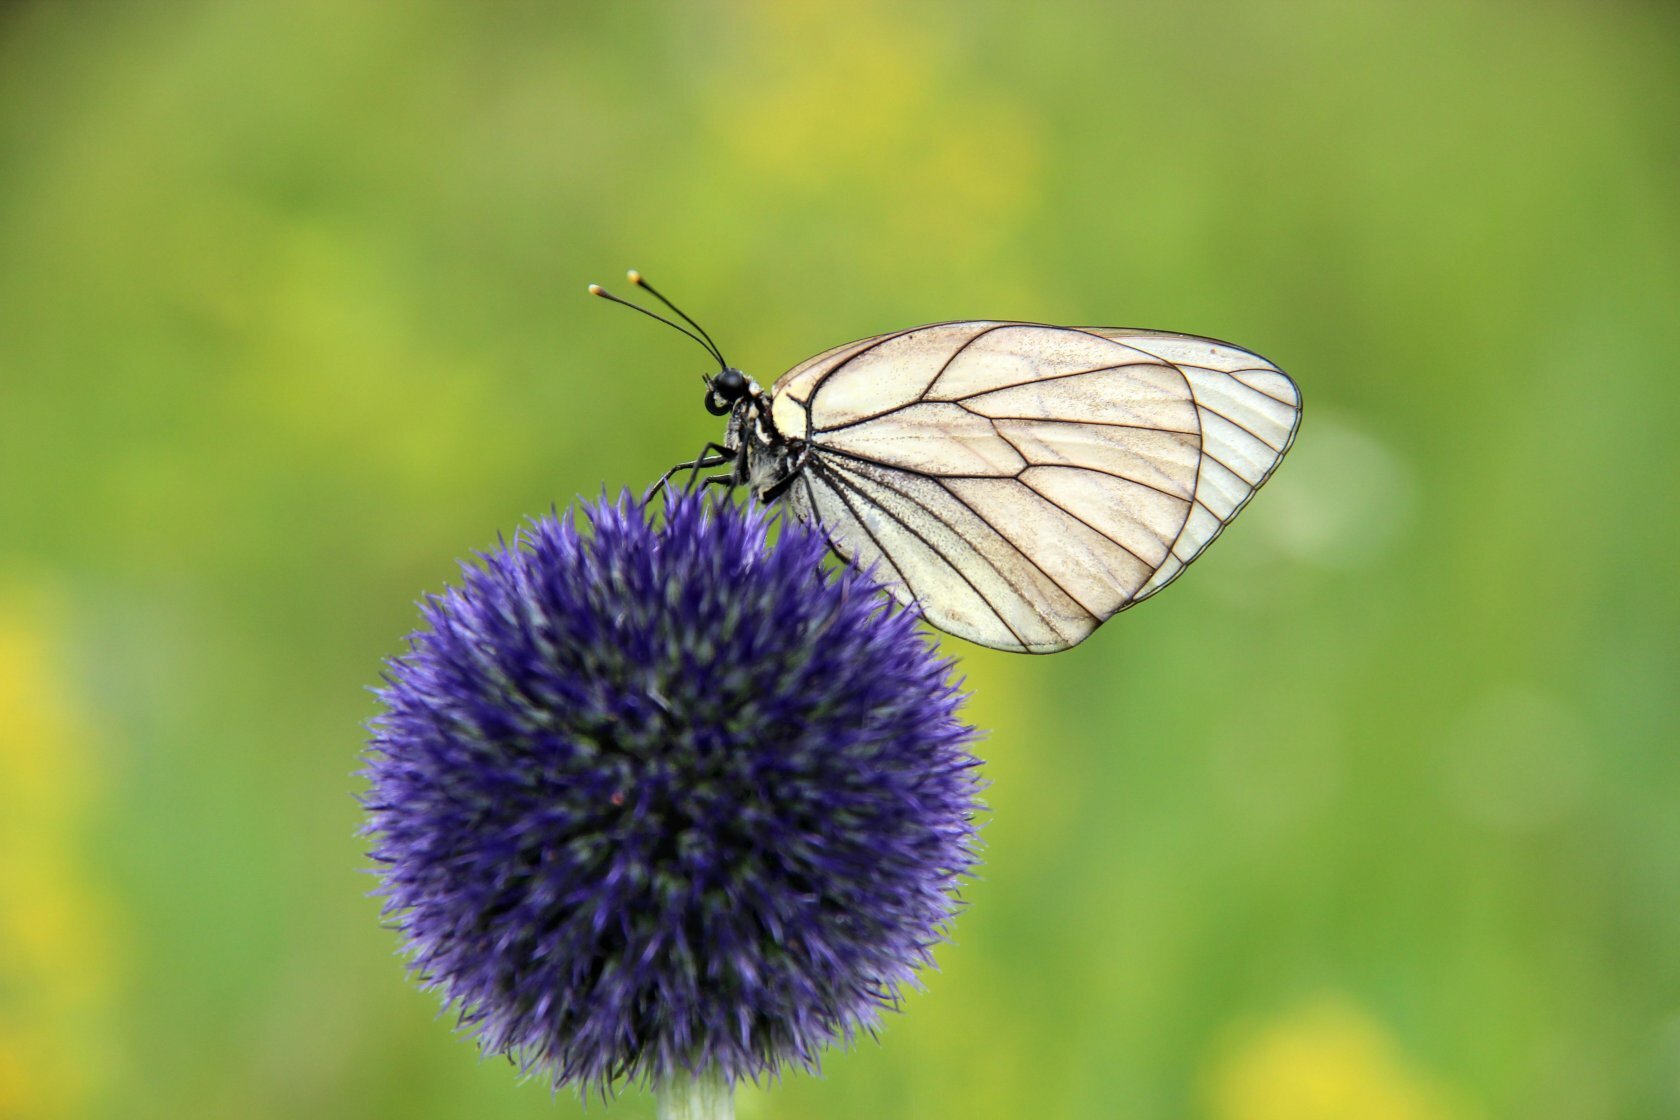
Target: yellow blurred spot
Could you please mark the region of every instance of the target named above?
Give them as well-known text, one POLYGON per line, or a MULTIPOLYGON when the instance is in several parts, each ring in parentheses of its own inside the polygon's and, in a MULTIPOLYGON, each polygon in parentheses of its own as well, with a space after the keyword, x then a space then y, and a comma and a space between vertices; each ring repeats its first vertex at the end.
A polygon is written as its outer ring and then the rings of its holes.
POLYGON ((97 771, 87 753, 88 733, 63 678, 52 610, 38 594, 0 584, 0 991, 6 998, 0 1001, 0 1117, 48 1118, 78 1114, 96 1093, 110 1056, 103 1033, 113 980, 107 930, 112 927, 108 907, 88 879, 81 833, 98 792, 97 771))
POLYGON ((1302 1007, 1282 1018, 1241 1028, 1210 1070, 1206 1085, 1210 1115, 1216 1120, 1467 1120, 1477 1114, 1444 1085, 1410 1063, 1381 1024, 1340 998, 1324 998, 1302 1007))
POLYGON ((759 49, 743 52, 743 57, 773 60, 767 70, 752 76, 761 85, 757 96, 737 101, 734 91, 715 107, 714 125, 729 135, 736 154, 759 173, 772 174, 784 182, 818 186, 841 174, 864 168, 906 145, 917 129, 917 115, 927 97, 929 45, 908 26, 883 26, 877 6, 866 2, 841 10, 818 4, 791 3, 746 7, 746 34, 762 41, 759 49))
POLYGON ((951 76, 961 69, 955 43, 907 10, 870 1, 846 5, 801 2, 743 6, 741 32, 750 41, 739 56, 748 66, 716 88, 709 123, 733 159, 785 202, 802 194, 830 199, 862 193, 883 200, 880 209, 899 232, 942 245, 942 259, 996 239, 1037 193, 1041 161, 1037 134, 1022 104, 988 88, 958 85, 951 76))
POLYGON ((468 490, 500 469, 507 456, 517 454, 517 432, 498 428, 498 440, 486 441, 483 434, 496 426, 496 379, 484 370, 417 344, 411 309, 399 298, 368 295, 392 290, 391 263, 372 245, 344 231, 300 221, 276 227, 272 247, 278 258, 264 306, 237 323, 254 342, 246 368, 222 387, 229 412, 280 442, 279 452, 300 462, 354 463, 357 474, 416 497, 468 490))
POLYGON ((39 1114, 39 1108, 32 1099, 36 1085, 24 1057, 25 1043, 10 1032, 4 1023, 0 1023, 0 1117, 13 1117, 39 1114))

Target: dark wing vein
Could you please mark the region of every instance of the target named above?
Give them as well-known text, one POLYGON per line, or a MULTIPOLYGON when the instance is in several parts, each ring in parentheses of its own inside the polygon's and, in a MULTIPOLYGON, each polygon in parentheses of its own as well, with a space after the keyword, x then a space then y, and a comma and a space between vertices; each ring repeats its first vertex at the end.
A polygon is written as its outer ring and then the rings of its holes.
MULTIPOLYGON (((995 525, 962 497, 945 484, 944 478, 957 476, 942 476, 934 479, 947 494, 970 512, 982 523, 992 528, 1002 542, 1011 549, 1029 566, 1041 573, 1045 579, 1094 620, 1100 623, 1105 617, 1089 607, 1053 574, 1030 557, 1008 534, 1003 526, 995 525)), ((994 564, 992 568, 1018 591, 1022 590, 994 564)), ((1039 614, 1054 633, 1056 629, 1048 617, 1039 614)), ((1024 489, 1036 496, 1038 492, 1015 480, 1024 489)), ((1030 603, 1031 599, 1023 593, 1023 599, 1030 603)))
MULTIPOLYGON (((836 371, 858 358, 891 340, 921 328, 911 328, 877 336, 870 340, 868 345, 836 362, 815 379, 803 403, 808 411, 812 408, 821 388, 836 371)), ((843 350, 846 345, 855 345, 855 341, 838 348, 843 350)))
POLYGON ((1203 409, 1215 416, 1219 417, 1245 433, 1270 450, 1277 452, 1281 450, 1240 422, 1202 402, 1198 398, 1195 402, 1197 409, 1203 409))
MULTIPOLYGON (((926 389, 913 400, 876 413, 854 419, 838 425, 813 428, 813 432, 823 434, 840 431, 861 424, 876 420, 920 403, 926 403, 926 389)), ((927 388, 931 388, 960 354, 981 337, 1003 327, 1024 325, 1015 323, 999 323, 980 331, 957 347, 928 382, 927 388)), ((819 379, 817 388, 833 373, 872 350, 881 343, 919 331, 954 324, 942 323, 914 328, 882 339, 875 344, 848 357, 819 379)), ((814 401, 816 392, 814 387, 808 400, 814 401)))
MULTIPOLYGON (((835 536, 833 528, 824 522, 811 481, 811 471, 802 472, 801 480, 805 485, 807 497, 813 517, 833 551, 845 558, 847 553, 835 536)), ((908 589, 909 584, 890 556, 858 518, 845 498, 836 488, 829 486, 829 490, 847 509, 861 530, 874 543, 881 562, 891 571, 897 582, 908 589)), ((828 486, 826 478, 823 483, 828 486)))
MULTIPOLYGON (((1033 493, 1135 558, 1149 570, 1151 576, 1164 565, 1164 561, 1160 564, 1155 563, 1140 555, 1123 542, 1113 537, 1052 497, 1032 487, 1026 483, 1022 483, 1033 493)), ((1183 523, 1174 538, 1175 543, 1178 535, 1182 535, 1183 523)))
POLYGON ((1205 450, 1201 450, 1201 456, 1219 466, 1240 480, 1252 490, 1258 488, 1259 483, 1251 483, 1245 475, 1232 467, 1216 456, 1205 450))
POLYGON ((1029 325, 1016 322, 999 322, 978 332, 958 347, 944 362, 929 384, 930 387, 941 378, 959 356, 985 335, 1006 327, 1029 325))
MULTIPOLYGON (((1191 496, 1198 495, 1207 442, 1206 433, 1199 408, 1192 407, 1196 419, 1197 453, 1194 475, 1191 484, 1191 496)), ((1167 549, 1167 557, 1176 557, 1176 548, 1188 527, 1194 508, 1193 504, 1186 506, 1185 516, 1167 549)), ((1177 363, 1168 362, 1156 355, 1149 354, 1178 373, 1192 405, 1196 405, 1196 394, 1187 374, 1177 363)), ((1164 587, 1178 577, 1189 564, 1185 561, 1160 587, 1164 587)), ((1141 600, 1135 596, 1128 601, 1127 607, 1141 600)), ((1164 558, 1161 564, 1153 570, 1157 572, 1168 562, 1164 558)), ((1153 579, 1153 571, 1149 579, 1153 579)), ((1149 581, 1145 580, 1145 588, 1149 581)))
MULTIPOLYGON (((1204 404, 1197 396, 1182 365, 1128 342, 1120 344, 1129 346, 1161 363, 1177 370, 1184 379, 1192 400, 1198 408, 1204 408, 1247 433, 1269 448, 1280 453, 1288 448, 1288 440, 1283 449, 1276 448, 1267 441, 1237 421, 1204 404)), ((1194 368, 1218 375, 1229 376, 1244 388, 1256 392, 1292 409, 1298 426, 1300 412, 1299 403, 1281 398, 1234 378, 1234 373, 1263 373, 1280 375, 1289 380, 1288 375, 1275 368, 1250 367, 1234 371, 1215 370, 1210 367, 1184 363, 1194 368)), ((1208 342, 1218 346, 1246 354, 1251 352, 1232 344, 1199 336, 1180 336, 1176 337, 1208 342)), ((1153 332, 1158 335, 1167 334, 1171 332, 1153 332)))
MULTIPOLYGON (((921 331, 947 326, 957 326, 974 320, 954 320, 928 324, 888 333, 872 339, 869 345, 841 359, 815 379, 804 403, 808 410, 813 409, 818 395, 823 386, 834 373, 866 354, 895 339, 921 331)), ((979 332, 960 346, 945 362, 929 384, 931 386, 959 354, 981 336, 1004 326, 1029 325, 1010 322, 1000 322, 979 332)), ((891 409, 866 419, 872 419, 889 414, 898 409, 891 409)))
MULTIPOLYGON (((890 557, 891 553, 868 527, 840 487, 845 488, 900 525, 967 584, 979 599, 1023 649, 1030 645, 959 566, 914 527, 885 507, 872 501, 850 480, 818 459, 812 460, 821 472, 825 481, 831 484, 863 531, 883 554, 890 557)), ((906 587, 911 586, 906 579, 906 587)))
POLYGON ((1197 367, 1215 373, 1223 373, 1234 378, 1245 388, 1260 394, 1293 410, 1298 408, 1298 402, 1279 397, 1257 386, 1251 385, 1234 375, 1245 373, 1260 373, 1277 375, 1289 380, 1288 375, 1275 368, 1262 368, 1256 367, 1227 371, 1213 370, 1208 367, 1197 367))
MULTIPOLYGON (((971 504, 944 485, 944 479, 970 477, 994 479, 998 476, 928 475, 913 471, 901 472, 926 479, 939 485, 942 490, 971 513, 983 525, 992 528, 1000 540, 1019 556, 1026 564, 1043 574, 1048 581, 1060 590, 1078 607, 1093 618, 1100 617, 1086 607, 1053 576, 1024 553, 1020 548, 986 517, 975 510, 971 504)), ((1053 633, 1057 631, 1052 619, 1034 606, 1034 597, 987 556, 979 543, 969 538, 954 525, 942 521, 969 545, 983 562, 1016 592, 1053 633)), ((866 474, 870 481, 896 494, 918 508, 925 508, 913 495, 886 481, 866 474)), ((899 471, 902 469, 884 464, 876 464, 888 471, 899 471)), ((1038 493, 1027 486, 1029 492, 1038 493)))
MULTIPOLYGON (((977 411, 961 401, 954 401, 958 406, 973 415, 992 420, 1007 420, 1029 422, 1050 422, 1073 423, 1083 426, 1087 425, 1125 428, 1144 431, 1153 431, 1171 434, 1188 434, 1201 435, 1199 421, 1197 429, 1175 429, 1113 421, 1092 420, 1086 419, 1070 420, 1063 418, 1039 416, 993 416, 977 411)), ((1193 397, 1189 403, 1194 404, 1193 397)))

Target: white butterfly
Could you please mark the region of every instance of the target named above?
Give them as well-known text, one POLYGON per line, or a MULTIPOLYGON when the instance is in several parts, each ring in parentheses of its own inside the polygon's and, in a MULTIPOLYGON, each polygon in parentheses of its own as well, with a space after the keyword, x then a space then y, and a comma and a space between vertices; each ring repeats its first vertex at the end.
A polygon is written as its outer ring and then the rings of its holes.
MULTIPOLYGON (((1271 475, 1296 436, 1302 406, 1297 385, 1271 362, 1229 343, 1169 332, 962 320, 879 335, 832 349, 791 368, 767 393, 710 347, 723 370, 707 380, 707 408, 728 418, 724 441, 678 469, 732 468, 707 482, 748 486, 761 501, 783 500, 796 517, 820 525, 837 554, 863 565, 875 564, 895 596, 947 632, 996 649, 1047 654, 1074 646, 1109 618, 1160 591, 1201 554, 1271 475)), ((631 280, 663 299, 634 272, 631 280)))

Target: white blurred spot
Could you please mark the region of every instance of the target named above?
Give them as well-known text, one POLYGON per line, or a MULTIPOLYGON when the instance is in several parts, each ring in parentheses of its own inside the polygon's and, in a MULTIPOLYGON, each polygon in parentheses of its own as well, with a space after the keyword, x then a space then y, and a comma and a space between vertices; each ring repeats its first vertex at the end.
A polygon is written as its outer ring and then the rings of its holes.
POLYGON ((1493 831, 1523 833, 1545 828, 1569 815, 1590 793, 1593 783, 1593 760, 1587 728, 1579 715, 1556 697, 1528 687, 1510 687, 1489 695, 1472 706, 1449 732, 1444 748, 1443 779, 1449 799, 1466 818, 1493 831))
POLYGON ((1376 559, 1396 543, 1411 520, 1417 488, 1414 471, 1406 461, 1374 437, 1335 416, 1316 409, 1306 416, 1298 441, 1257 500, 1265 507, 1265 515, 1256 518, 1266 539, 1286 554, 1331 567, 1354 567, 1376 559))

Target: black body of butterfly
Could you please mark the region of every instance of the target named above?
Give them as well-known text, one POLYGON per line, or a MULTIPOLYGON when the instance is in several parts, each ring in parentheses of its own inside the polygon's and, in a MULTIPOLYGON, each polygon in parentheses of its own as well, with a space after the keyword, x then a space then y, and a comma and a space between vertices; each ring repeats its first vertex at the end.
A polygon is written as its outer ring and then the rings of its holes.
POLYGON ((760 501, 781 501, 794 516, 820 526, 837 554, 876 569, 894 595, 943 630, 993 648, 1044 654, 1070 648, 1113 615, 1159 592, 1205 550, 1275 470, 1299 429, 1301 397, 1293 381, 1269 361, 1226 342, 1169 332, 1000 321, 949 321, 878 335, 828 350, 784 373, 768 392, 725 360, 706 332, 632 271, 629 278, 674 311, 693 331, 591 285, 591 292, 641 311, 695 338, 717 360, 721 371, 705 378, 707 411, 727 418, 724 439, 667 473, 727 468, 704 483, 747 487, 760 501))

